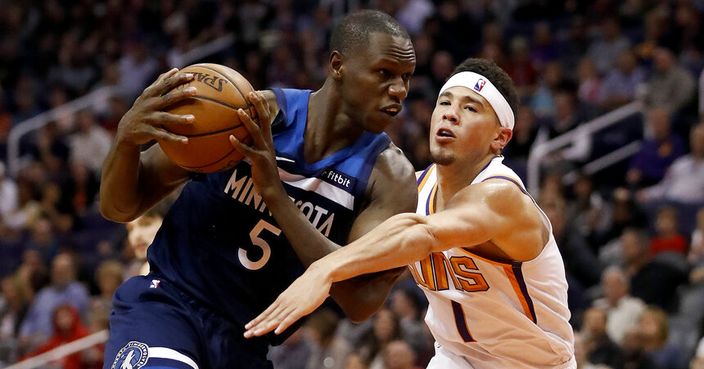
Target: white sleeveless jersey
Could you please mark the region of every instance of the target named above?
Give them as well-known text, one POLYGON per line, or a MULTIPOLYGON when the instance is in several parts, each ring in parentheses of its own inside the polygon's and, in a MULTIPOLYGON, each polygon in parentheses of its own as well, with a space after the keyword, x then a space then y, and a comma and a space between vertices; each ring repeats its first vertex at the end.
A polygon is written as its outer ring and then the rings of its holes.
MULTIPOLYGON (((504 368, 575 368, 573 331, 569 323, 570 314, 567 303, 567 285, 563 262, 546 216, 540 211, 545 223, 550 229, 549 241, 535 259, 525 262, 511 262, 491 260, 474 254, 470 245, 432 254, 427 258, 409 265, 412 275, 429 300, 429 307, 425 320, 440 347, 437 356, 446 351, 453 368, 491 369, 504 368)), ((434 164, 420 174, 418 180, 419 192, 417 214, 428 215, 433 213, 437 182, 436 169, 434 164)), ((490 162, 473 181, 472 185, 495 177, 513 182, 527 195, 524 185, 514 171, 502 164, 503 157, 497 157, 490 162)))

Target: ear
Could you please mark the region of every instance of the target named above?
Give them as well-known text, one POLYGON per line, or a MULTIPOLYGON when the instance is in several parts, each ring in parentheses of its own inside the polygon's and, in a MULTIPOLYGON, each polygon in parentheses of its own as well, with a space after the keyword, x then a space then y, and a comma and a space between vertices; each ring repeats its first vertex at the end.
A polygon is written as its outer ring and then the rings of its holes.
POLYGON ((511 139, 513 134, 513 130, 504 127, 500 127, 498 132, 491 144, 492 152, 501 152, 505 147, 511 139))
POLYGON ((338 51, 336 50, 331 52, 330 57, 329 63, 330 71, 330 76, 336 80, 340 80, 342 76, 343 64, 343 55, 338 51))

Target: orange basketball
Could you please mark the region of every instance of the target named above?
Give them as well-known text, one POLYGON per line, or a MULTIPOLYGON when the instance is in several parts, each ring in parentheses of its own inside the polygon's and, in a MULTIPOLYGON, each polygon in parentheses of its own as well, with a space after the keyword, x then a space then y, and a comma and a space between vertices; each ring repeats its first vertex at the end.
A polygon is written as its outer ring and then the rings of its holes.
POLYGON ((195 80, 178 88, 193 86, 197 89, 196 95, 170 107, 165 111, 180 115, 192 114, 195 118, 194 124, 170 125, 164 128, 173 133, 189 137, 187 144, 162 140, 158 141, 162 149, 173 162, 190 171, 205 173, 211 173, 231 168, 241 160, 243 156, 229 143, 229 136, 233 135, 245 144, 251 142, 248 132, 237 115, 237 109, 242 108, 254 118, 255 110, 251 109, 244 95, 254 90, 250 83, 236 71, 223 65, 204 63, 187 66, 180 71, 194 74, 195 80))

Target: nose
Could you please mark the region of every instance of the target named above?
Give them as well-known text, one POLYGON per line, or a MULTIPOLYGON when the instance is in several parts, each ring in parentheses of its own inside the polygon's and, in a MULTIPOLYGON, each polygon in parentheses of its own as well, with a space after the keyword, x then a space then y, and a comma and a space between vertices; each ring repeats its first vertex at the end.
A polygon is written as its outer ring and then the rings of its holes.
POLYGON ((408 87, 406 83, 403 79, 399 77, 393 81, 393 82, 389 87, 389 94, 396 103, 400 103, 404 101, 408 94, 408 87))
POLYGON ((453 124, 458 124, 459 120, 457 115, 455 111, 452 107, 448 107, 445 111, 442 116, 442 119, 445 120, 449 121, 453 124))

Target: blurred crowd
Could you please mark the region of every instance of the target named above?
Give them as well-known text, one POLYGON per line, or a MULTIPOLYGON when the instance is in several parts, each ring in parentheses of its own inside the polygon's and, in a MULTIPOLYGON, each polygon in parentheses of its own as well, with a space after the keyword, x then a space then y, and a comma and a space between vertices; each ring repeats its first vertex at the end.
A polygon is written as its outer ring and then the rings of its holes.
MULTIPOLYGON (((551 153, 541 162, 541 188, 533 194, 550 219, 568 271, 570 305, 580 368, 704 368, 704 211, 704 117, 698 111, 697 99, 704 95, 704 1, 700 0, 356 0, 244 1, 206 0, 99 0, 23 2, 4 1, 0 15, 0 367, 106 328, 113 292, 125 278, 148 271, 144 256, 168 205, 168 201, 126 226, 105 221, 96 209, 100 170, 120 118, 143 88, 192 49, 223 36, 234 36, 234 45, 202 60, 233 66, 258 89, 279 86, 316 89, 325 78, 330 28, 342 14, 360 7, 374 7, 393 15, 406 27, 416 48, 417 67, 401 119, 388 132, 419 170, 429 164, 427 133, 437 91, 457 63, 472 55, 494 60, 510 74, 519 90, 521 103, 513 138, 505 153, 507 162, 525 177, 528 154, 537 145, 567 132, 578 132, 566 148, 551 153), (7 134, 30 118, 105 85, 120 91, 104 103, 60 116, 20 141, 21 169, 16 175, 7 171, 7 134), (643 102, 643 112, 592 136, 578 133, 583 123, 634 101, 643 102), (634 155, 595 173, 584 170, 585 164, 637 140, 642 142, 634 155)), ((432 339, 423 321, 425 298, 408 276, 394 290, 386 306, 366 323, 354 325, 333 310, 322 309, 311 316, 300 331, 270 353, 277 369, 407 369, 424 367, 433 353, 432 339)), ((52 367, 70 369, 101 367, 103 349, 98 346, 54 362, 52 367)))

